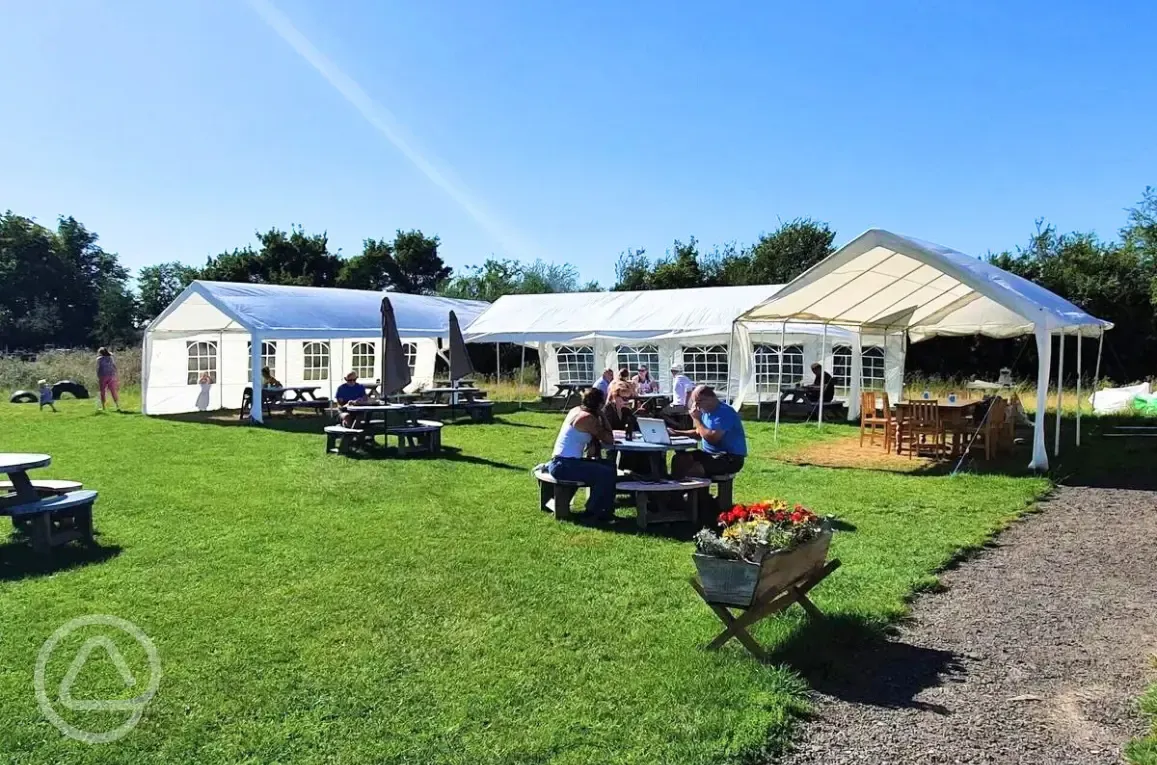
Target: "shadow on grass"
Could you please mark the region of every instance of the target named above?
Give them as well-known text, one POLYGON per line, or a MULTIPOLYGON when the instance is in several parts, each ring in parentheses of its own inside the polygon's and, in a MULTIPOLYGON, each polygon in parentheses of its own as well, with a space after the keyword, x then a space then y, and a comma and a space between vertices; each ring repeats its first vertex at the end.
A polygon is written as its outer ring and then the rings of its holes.
POLYGON ((860 617, 836 614, 820 620, 808 620, 771 657, 773 662, 786 663, 803 677, 815 691, 851 703, 891 708, 910 708, 948 715, 948 710, 942 706, 916 700, 916 696, 926 689, 936 687, 960 677, 963 672, 959 657, 952 652, 912 645, 890 637, 879 626, 860 617))
POLYGON ((464 453, 458 447, 450 447, 443 445, 438 454, 430 454, 420 453, 400 455, 396 447, 379 447, 372 449, 356 449, 344 454, 332 456, 349 459, 374 461, 397 460, 440 461, 459 462, 521 472, 529 472, 529 468, 496 461, 481 457, 464 453))
POLYGON ((514 422, 504 419, 494 419, 493 424, 519 428, 524 428, 545 430, 550 429, 545 426, 514 422))
POLYGON ((119 545, 99 545, 83 546, 71 544, 55 548, 47 555, 34 552, 28 542, 18 538, 13 538, 5 544, 0 545, 0 581, 13 581, 50 575, 92 564, 102 563, 115 557, 123 551, 119 545))

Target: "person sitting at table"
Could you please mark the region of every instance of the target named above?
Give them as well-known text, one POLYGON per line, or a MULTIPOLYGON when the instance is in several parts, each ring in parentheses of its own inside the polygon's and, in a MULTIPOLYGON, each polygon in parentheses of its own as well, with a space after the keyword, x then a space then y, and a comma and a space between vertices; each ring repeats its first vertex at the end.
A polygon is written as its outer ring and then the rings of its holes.
POLYGON ((578 482, 591 487, 586 507, 587 512, 580 522, 600 522, 612 519, 617 471, 611 462, 598 458, 600 447, 614 445, 613 433, 601 416, 605 398, 599 389, 591 387, 582 392, 579 406, 572 408, 565 417, 555 442, 547 472, 557 480, 578 482))
POLYGON ((626 384, 629 390, 629 398, 634 399, 637 395, 638 392, 628 368, 624 367, 618 371, 617 381, 626 384))
POLYGON ((269 367, 265 366, 261 368, 262 378, 262 382, 263 388, 280 388, 284 386, 273 376, 269 367))
POLYGON ((338 387, 335 393, 335 399, 339 406, 342 425, 346 427, 352 427, 355 417, 344 408, 350 404, 364 403, 368 398, 366 387, 357 382, 357 373, 352 371, 346 375, 344 383, 338 387))
MULTIPOLYGON (((620 379, 610 385, 610 394, 602 411, 604 423, 611 431, 622 431, 626 434, 637 434, 639 430, 638 418, 631 406, 630 394, 632 389, 620 379)), ((621 469, 643 474, 650 472, 650 463, 646 454, 624 450, 619 452, 618 465, 621 469)))
POLYGON ((685 409, 689 409, 689 398, 690 394, 695 387, 694 383, 690 378, 683 374, 683 370, 681 366, 677 365, 672 365, 671 369, 672 379, 672 392, 673 390, 671 405, 682 407, 685 409))
POLYGON ((810 402, 819 403, 821 394, 825 403, 829 403, 834 399, 835 387, 834 379, 831 374, 825 371, 820 363, 816 362, 811 365, 811 370, 815 376, 812 383, 801 387, 810 402))
POLYGON ((646 365, 640 365, 636 374, 632 381, 635 385, 636 389, 639 394, 651 394, 659 392, 659 387, 657 381, 652 378, 646 365))
POLYGON ((602 373, 602 375, 593 383, 593 387, 601 392, 605 400, 609 392, 609 386, 615 377, 613 369, 607 367, 602 373))
POLYGON ((719 399, 714 389, 706 385, 699 385, 690 393, 688 410, 695 427, 690 430, 670 430, 672 435, 700 439, 700 449, 676 454, 672 459, 672 475, 676 477, 695 476, 713 476, 739 473, 743 466, 748 452, 744 428, 739 414, 727 403, 719 399))

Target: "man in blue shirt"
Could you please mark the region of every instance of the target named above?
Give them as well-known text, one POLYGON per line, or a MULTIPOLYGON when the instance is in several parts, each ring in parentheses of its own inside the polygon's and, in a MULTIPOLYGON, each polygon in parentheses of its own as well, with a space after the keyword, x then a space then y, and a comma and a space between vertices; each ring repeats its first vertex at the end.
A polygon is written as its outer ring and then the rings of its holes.
POLYGON ((680 454, 673 459, 672 472, 676 475, 711 476, 737 473, 742 469, 747 453, 746 438, 741 419, 735 409, 718 398, 711 386, 699 385, 690 394, 688 408, 694 427, 688 431, 672 430, 673 435, 685 436, 701 439, 701 448, 693 452, 680 454))
POLYGON ((347 427, 351 427, 353 423, 353 417, 343 409, 347 404, 361 402, 368 398, 366 388, 357 381, 357 374, 351 371, 346 375, 344 383, 337 388, 334 396, 342 411, 342 424, 347 427))

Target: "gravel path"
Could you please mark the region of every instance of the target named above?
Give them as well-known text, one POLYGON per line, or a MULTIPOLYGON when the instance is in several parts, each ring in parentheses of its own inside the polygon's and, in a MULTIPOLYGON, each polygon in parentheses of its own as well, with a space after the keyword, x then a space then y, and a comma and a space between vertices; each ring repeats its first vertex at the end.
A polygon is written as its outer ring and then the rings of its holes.
POLYGON ((802 670, 817 691, 817 719, 804 726, 795 750, 777 762, 781 765, 860 763, 1019 763, 1035 765, 1089 765, 1121 762, 1121 747, 1146 728, 1135 712, 1134 702, 1155 675, 1149 658, 1157 649, 1157 493, 1131 490, 1063 487, 1041 509, 1000 535, 993 547, 940 577, 947 591, 918 598, 910 620, 891 640, 858 647, 837 660, 802 670))

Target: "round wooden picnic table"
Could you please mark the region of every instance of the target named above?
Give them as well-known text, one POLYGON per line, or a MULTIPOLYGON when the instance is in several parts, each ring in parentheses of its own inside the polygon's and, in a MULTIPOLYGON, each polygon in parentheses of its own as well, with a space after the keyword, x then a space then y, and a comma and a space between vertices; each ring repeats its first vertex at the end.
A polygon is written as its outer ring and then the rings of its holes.
POLYGON ((10 501, 0 501, 0 506, 8 504, 20 504, 38 501, 38 496, 27 475, 27 471, 51 465, 51 458, 48 454, 34 453, 0 453, 0 473, 6 473, 11 481, 15 497, 10 501))
POLYGON ((696 449, 699 443, 694 439, 685 437, 671 437, 670 443, 662 444, 643 441, 637 434, 634 439, 630 440, 616 438, 612 449, 619 452, 634 452, 647 454, 650 458, 651 468, 651 477, 658 479, 668 477, 666 454, 669 451, 675 452, 696 449))

